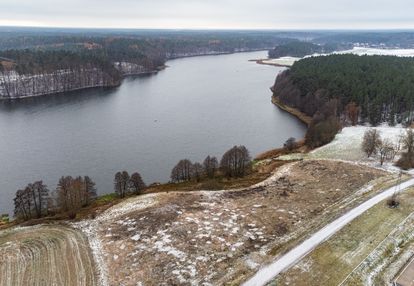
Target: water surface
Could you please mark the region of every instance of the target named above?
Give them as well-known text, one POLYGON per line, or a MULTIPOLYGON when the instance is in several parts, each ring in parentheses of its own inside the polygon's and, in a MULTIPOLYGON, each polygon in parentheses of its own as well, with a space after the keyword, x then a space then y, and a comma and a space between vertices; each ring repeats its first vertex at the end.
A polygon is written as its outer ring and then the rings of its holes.
POLYGON ((12 201, 16 190, 35 180, 43 179, 51 190, 55 189, 59 177, 63 175, 88 175, 96 181, 99 194, 113 192, 113 176, 118 170, 139 171, 147 183, 168 181, 171 169, 179 159, 188 158, 193 161, 201 161, 209 154, 219 157, 232 146, 243 144, 250 150, 252 155, 280 146, 289 137, 302 138, 306 127, 295 118, 271 104, 269 88, 282 68, 260 65, 247 60, 254 58, 265 58, 266 52, 256 52, 228 55, 197 57, 173 60, 167 63, 169 67, 155 75, 125 79, 119 88, 107 90, 98 89, 66 94, 41 97, 0 104, 0 212, 12 212, 12 201))

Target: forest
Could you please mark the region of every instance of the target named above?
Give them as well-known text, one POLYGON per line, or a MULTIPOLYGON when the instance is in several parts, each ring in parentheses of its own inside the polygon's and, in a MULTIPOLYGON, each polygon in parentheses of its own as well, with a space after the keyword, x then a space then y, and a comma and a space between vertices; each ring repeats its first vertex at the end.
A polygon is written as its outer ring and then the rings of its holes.
POLYGON ((273 87, 274 97, 278 99, 280 103, 297 109, 314 118, 306 136, 308 146, 316 147, 325 144, 332 140, 341 125, 362 123, 367 122, 374 126, 387 121, 391 126, 400 123, 406 125, 411 125, 413 121, 414 97, 414 59, 391 56, 360 56, 348 54, 346 55, 334 55, 306 58, 295 63, 292 68, 279 74, 273 87))
POLYGON ((270 58, 277 58, 289 56, 292 57, 302 57, 313 54, 318 53, 318 54, 329 53, 351 47, 350 45, 328 44, 316 44, 311 42, 297 41, 293 41, 278 45, 273 49, 268 52, 270 58))
POLYGON ((282 103, 298 108, 308 115, 313 116, 328 100, 338 99, 337 111, 339 115, 345 115, 345 107, 353 101, 357 106, 360 112, 359 117, 362 122, 368 121, 372 126, 386 121, 393 125, 397 123, 412 123, 412 111, 414 107, 414 59, 389 56, 330 55, 321 57, 310 57, 297 62, 290 69, 279 76, 273 89, 276 96, 278 96, 282 103))
POLYGON ((166 61, 170 59, 199 55, 220 54, 268 49, 280 43, 289 41, 276 33, 224 31, 220 32, 200 31, 140 31, 118 30, 114 31, 108 30, 92 31, 72 30, 18 30, 14 32, 0 29, 0 98, 14 98, 56 93, 84 88, 97 87, 110 87, 119 85, 121 78, 127 75, 134 75, 155 72, 164 67, 166 61))

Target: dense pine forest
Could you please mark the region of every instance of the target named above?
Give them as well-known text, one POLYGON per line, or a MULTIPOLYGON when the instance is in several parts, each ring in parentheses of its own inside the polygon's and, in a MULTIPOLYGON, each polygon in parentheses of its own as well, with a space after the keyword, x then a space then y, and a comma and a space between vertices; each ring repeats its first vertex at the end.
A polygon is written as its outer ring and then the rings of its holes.
POLYGON ((390 56, 331 55, 329 56, 307 58, 295 63, 290 70, 286 71, 279 76, 274 87, 274 91, 282 103, 298 108, 307 114, 313 116, 327 102, 334 99, 338 100, 337 109, 338 114, 345 115, 347 105, 354 101, 360 112, 360 120, 376 125, 387 120, 391 124, 412 122, 412 112, 414 108, 414 59, 390 56))
POLYGON ((392 56, 360 56, 348 54, 306 58, 295 63, 292 68, 279 74, 273 88, 274 96, 281 104, 296 108, 313 118, 306 136, 306 144, 312 147, 320 146, 331 141, 342 125, 362 123, 366 122, 374 126, 384 122, 394 125, 400 123, 407 125, 411 125, 413 121, 414 99, 414 59, 392 56))

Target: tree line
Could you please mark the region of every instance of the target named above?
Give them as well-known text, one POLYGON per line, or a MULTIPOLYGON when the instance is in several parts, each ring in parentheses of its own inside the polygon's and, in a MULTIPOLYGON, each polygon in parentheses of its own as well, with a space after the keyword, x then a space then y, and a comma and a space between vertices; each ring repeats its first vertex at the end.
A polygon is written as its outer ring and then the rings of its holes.
POLYGON ((279 99, 280 103, 293 107, 314 118, 306 136, 308 146, 315 147, 328 143, 340 129, 341 125, 362 123, 367 122, 374 126, 382 122, 387 122, 391 125, 398 123, 409 125, 413 122, 414 110, 414 59, 389 56, 331 55, 327 56, 306 58, 295 63, 290 70, 285 71, 279 75, 272 89, 275 97, 279 99))
POLYGON ((215 156, 207 156, 202 163, 197 162, 193 163, 188 159, 182 159, 172 169, 170 177, 173 182, 185 182, 194 180, 198 182, 205 178, 213 178, 220 175, 231 178, 243 177, 250 173, 252 162, 248 149, 244 146, 234 146, 223 154, 220 163, 215 156))
POLYGON ((14 200, 14 215, 17 219, 28 220, 36 218, 40 218, 47 215, 58 213, 68 213, 70 217, 73 217, 80 208, 88 206, 95 200, 97 196, 95 184, 88 176, 82 177, 81 176, 74 178, 70 176, 60 178, 55 190, 51 193, 47 186, 41 180, 33 183, 29 183, 26 187, 17 191, 14 200))
POLYGON ((291 41, 287 43, 283 43, 278 45, 273 49, 268 52, 269 58, 277 58, 289 56, 292 57, 302 57, 313 54, 318 53, 320 54, 325 53, 330 53, 337 50, 341 50, 345 48, 349 47, 349 45, 329 44, 317 44, 310 42, 299 41, 295 40, 296 41, 291 41))
MULTIPOLYGON (((21 220, 25 220, 38 219, 47 216, 59 214, 67 214, 71 219, 75 218, 77 213, 83 208, 90 206, 97 200, 97 191, 95 182, 88 176, 80 176, 76 177, 68 176, 62 176, 59 180, 56 189, 52 192, 41 180, 29 184, 25 187, 17 191, 14 200, 14 218, 21 220)), ((146 186, 140 174, 136 172, 129 176, 128 172, 124 171, 115 173, 114 186, 115 192, 121 199, 128 195, 137 194, 141 194, 146 186)))
POLYGON ((119 197, 123 198, 127 196, 128 195, 135 194, 137 195, 141 193, 146 187, 146 186, 140 174, 136 172, 134 173, 130 176, 128 172, 126 171, 121 171, 123 172, 118 172, 115 174, 114 183, 114 188, 115 192, 119 197))
MULTIPOLYGON (((148 71, 152 71, 165 64, 168 59, 190 55, 214 53, 231 53, 239 51, 265 49, 287 40, 279 35, 267 35, 263 33, 246 32, 240 33, 205 33, 201 32, 195 33, 161 33, 154 32, 141 34, 121 34, 117 35, 105 34, 71 34, 47 35, 31 33, 20 36, 10 36, 0 35, 0 58, 4 58, 14 62, 14 67, 19 74, 36 74, 71 68, 75 68, 89 64, 99 68, 104 69, 116 76, 121 76, 114 68, 114 63, 125 62, 141 65, 148 71)), ((0 60, 0 69, 2 68, 0 60)))

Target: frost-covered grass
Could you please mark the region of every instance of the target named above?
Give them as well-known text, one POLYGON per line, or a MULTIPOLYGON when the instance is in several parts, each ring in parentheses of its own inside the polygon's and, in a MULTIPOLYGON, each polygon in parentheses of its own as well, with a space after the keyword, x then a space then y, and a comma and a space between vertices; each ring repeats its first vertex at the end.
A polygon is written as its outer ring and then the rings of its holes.
POLYGON ((393 166, 393 162, 388 162, 384 163, 384 166, 380 166, 379 160, 375 156, 368 158, 361 148, 364 134, 369 129, 373 128, 379 131, 381 138, 390 140, 393 144, 397 144, 401 137, 405 135, 407 129, 400 127, 395 127, 383 126, 377 127, 356 126, 343 128, 341 132, 337 134, 335 138, 332 142, 313 151, 307 154, 292 154, 279 157, 284 160, 303 159, 328 159, 350 161, 365 164, 374 167, 381 167, 390 171, 396 171, 399 169, 393 166))
POLYGON ((384 49, 374 48, 358 47, 354 47, 353 49, 341 51, 336 51, 332 53, 328 54, 316 54, 308 55, 302 58, 296 57, 283 57, 274 59, 270 59, 262 60, 263 64, 275 65, 288 66, 292 66, 295 62, 305 58, 312 57, 324 56, 332 54, 348 54, 361 55, 359 56, 366 55, 380 55, 389 56, 410 57, 414 57, 414 49, 384 49))
POLYGON ((265 64, 275 65, 286 66, 291 66, 297 61, 301 59, 302 58, 294 57, 282 57, 280 58, 275 59, 271 59, 263 60, 262 63, 265 64))
POLYGON ((344 51, 334 52, 336 54, 345 54, 366 55, 382 55, 391 56, 410 57, 414 57, 414 49, 383 49, 373 48, 357 47, 352 48, 354 49, 344 51))
MULTIPOLYGON (((310 153, 310 158, 333 159, 339 159, 353 161, 373 161, 365 157, 366 156, 361 149, 364 133, 372 127, 361 126, 357 126, 353 127, 346 127, 339 133, 331 143, 315 150, 310 153)), ((393 144, 397 144, 400 137, 405 135, 405 128, 399 127, 395 127, 381 126, 372 128, 379 131, 382 139, 387 139, 393 142, 393 144)))

